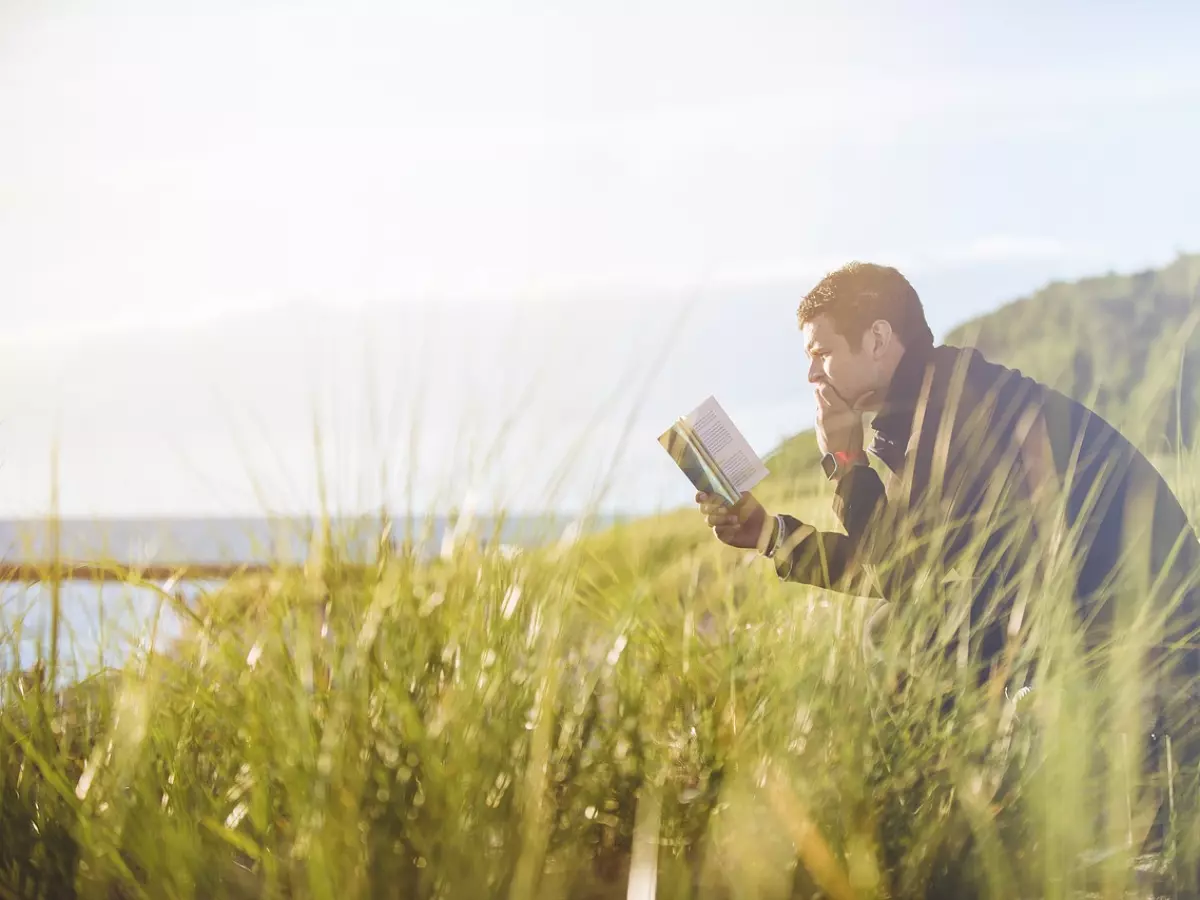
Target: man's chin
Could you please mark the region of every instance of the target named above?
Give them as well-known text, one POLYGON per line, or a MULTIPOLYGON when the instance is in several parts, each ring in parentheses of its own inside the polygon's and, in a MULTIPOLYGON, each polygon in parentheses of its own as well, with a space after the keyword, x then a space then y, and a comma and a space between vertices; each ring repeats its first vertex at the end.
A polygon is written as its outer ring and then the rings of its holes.
POLYGON ((846 405, 848 409, 857 412, 875 412, 881 395, 878 390, 872 389, 858 395, 848 396, 829 380, 823 383, 834 392, 840 401, 846 405))
POLYGON ((880 398, 880 393, 876 390, 869 390, 858 396, 851 405, 854 410, 866 413, 878 411, 880 398))

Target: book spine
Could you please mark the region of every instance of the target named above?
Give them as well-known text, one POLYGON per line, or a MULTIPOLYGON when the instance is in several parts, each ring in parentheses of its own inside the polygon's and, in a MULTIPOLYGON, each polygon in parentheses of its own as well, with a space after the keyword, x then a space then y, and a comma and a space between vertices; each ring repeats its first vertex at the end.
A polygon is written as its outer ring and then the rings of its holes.
POLYGON ((741 498, 741 494, 716 462, 685 418, 681 417, 677 422, 678 428, 704 465, 710 474, 713 481, 720 486, 723 496, 732 505, 737 503, 741 498))

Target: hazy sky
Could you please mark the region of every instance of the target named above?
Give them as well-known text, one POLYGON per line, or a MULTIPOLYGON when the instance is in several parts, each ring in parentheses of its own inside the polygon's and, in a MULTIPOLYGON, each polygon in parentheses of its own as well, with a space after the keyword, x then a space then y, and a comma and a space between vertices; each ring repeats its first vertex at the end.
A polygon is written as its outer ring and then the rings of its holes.
MULTIPOLYGON (((474 3, 124 2, 51 4, 8 0, 0 5, 0 290, 7 398, 0 396, 0 512, 30 511, 44 494, 28 486, 57 416, 71 418, 72 379, 88 355, 90 432, 75 431, 63 454, 64 506, 90 511, 215 509, 213 495, 163 468, 156 484, 133 476, 160 465, 104 360, 117 334, 157 330, 168 347, 214 321, 297 302, 338 307, 461 299, 509 308, 529 299, 668 292, 703 284, 728 288, 732 323, 740 287, 794 282, 798 289, 849 257, 902 265, 923 292, 937 330, 1053 278, 1162 263, 1179 250, 1200 250, 1200 65, 1200 10, 1192 4, 924 4, 858 3, 852 16, 824 3, 474 3), (24 376, 68 347, 77 367, 53 397, 28 394, 24 376)), ((238 392, 261 397, 278 375, 269 354, 239 370, 238 392)), ((188 443, 214 441, 228 421, 190 419, 188 443)), ((145 370, 148 392, 163 373, 145 370)))

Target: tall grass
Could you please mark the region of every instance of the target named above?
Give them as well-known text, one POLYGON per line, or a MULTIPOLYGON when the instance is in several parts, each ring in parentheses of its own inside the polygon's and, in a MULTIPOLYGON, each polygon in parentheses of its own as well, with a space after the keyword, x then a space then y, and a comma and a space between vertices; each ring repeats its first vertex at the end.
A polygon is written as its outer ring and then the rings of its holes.
MULTIPOLYGON (((936 588, 896 611, 891 628, 867 647, 868 602, 782 583, 755 557, 715 545, 694 513, 648 521, 514 555, 468 540, 443 558, 383 545, 373 565, 348 566, 335 533, 306 568, 233 583, 195 603, 187 636, 167 654, 134 653, 124 666, 57 693, 36 673, 9 672, 0 686, 0 897, 847 897, 1128 895, 1144 878, 1128 835, 1147 813, 1130 736, 1111 715, 1130 708, 1124 681, 1087 675, 1053 580, 1030 587, 1030 617, 1046 623, 1039 648, 1059 663, 1019 705, 975 687, 941 646, 912 635, 945 634, 957 600, 936 588)), ((1180 820, 1193 772, 1175 772, 1180 820)))

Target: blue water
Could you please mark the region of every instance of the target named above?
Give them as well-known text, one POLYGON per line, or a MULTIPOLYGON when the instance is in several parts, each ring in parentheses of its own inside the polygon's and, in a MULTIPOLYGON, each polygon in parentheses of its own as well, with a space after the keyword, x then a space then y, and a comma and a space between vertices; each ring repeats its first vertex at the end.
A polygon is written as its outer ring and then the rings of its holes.
MULTIPOLYGON (((59 535, 59 558, 76 562, 117 562, 129 564, 300 562, 306 558, 315 526, 310 519, 282 519, 81 519, 61 521, 59 535)), ((109 666, 120 666, 136 648, 166 650, 182 632, 181 620, 153 589, 72 580, 62 584, 59 641, 60 678, 67 682, 109 666)), ((51 625, 50 586, 0 583, 0 669, 27 668, 49 653, 51 625)), ((468 528, 479 540, 513 546, 530 546, 559 539, 575 519, 569 515, 512 517, 500 523, 483 517, 468 528)), ((33 520, 0 520, 0 557, 6 563, 43 561, 52 558, 52 533, 46 522, 33 520)), ((333 527, 351 556, 373 559, 380 535, 377 520, 336 520, 333 527)), ((413 523, 410 536, 423 553, 438 554, 452 524, 443 516, 413 523)), ((174 590, 189 598, 218 585, 198 582, 174 586, 174 590)), ((393 522, 392 541, 398 543, 410 535, 408 522, 393 522)), ((605 525, 621 517, 609 516, 591 523, 591 528, 605 525)))
MULTIPOLYGON (((147 588, 133 588, 119 584, 97 584, 86 582, 66 582, 61 585, 61 619, 59 633, 59 668, 61 681, 71 681, 111 666, 121 666, 135 648, 167 650, 182 633, 182 622, 167 604, 160 604, 160 595, 147 588)), ((50 587, 45 585, 6 584, 0 590, 0 634, 4 635, 0 649, 0 667, 8 669, 14 666, 24 669, 49 656, 51 625, 50 587)), ((207 586, 183 584, 181 593, 192 596, 207 586)))

